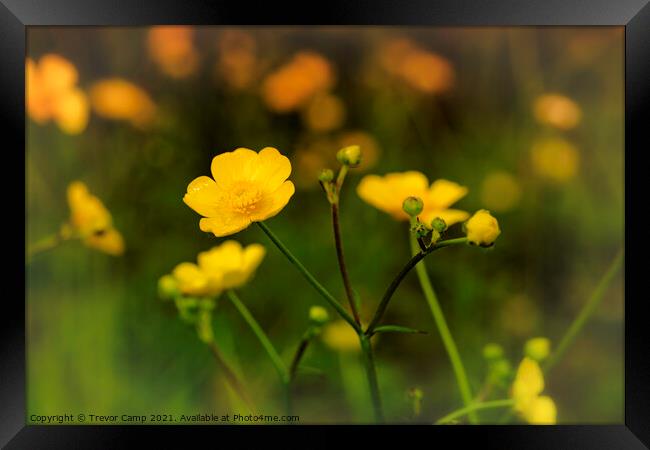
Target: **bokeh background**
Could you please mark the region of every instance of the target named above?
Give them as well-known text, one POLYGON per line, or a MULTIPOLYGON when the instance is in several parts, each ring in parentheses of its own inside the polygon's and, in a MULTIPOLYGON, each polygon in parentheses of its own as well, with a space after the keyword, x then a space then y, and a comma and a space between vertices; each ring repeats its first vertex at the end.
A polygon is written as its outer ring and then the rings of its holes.
MULTIPOLYGON (((388 283, 409 258, 408 228, 361 201, 354 190, 363 174, 419 169, 432 181, 442 177, 468 186, 469 194, 454 206, 469 211, 487 207, 498 219, 503 231, 494 249, 451 248, 427 258, 430 273, 475 393, 481 389, 488 370, 481 351, 488 342, 500 343, 516 368, 526 339, 542 335, 557 344, 623 243, 623 28, 576 28, 222 27, 122 28, 30 27, 27 56, 36 64, 49 53, 66 59, 76 70, 75 99, 49 116, 33 109, 26 120, 27 244, 56 232, 69 217, 65 188, 73 180, 82 180, 107 206, 127 245, 123 256, 110 256, 72 241, 34 257, 27 266, 28 414, 94 413, 101 414, 185 414, 237 412, 208 349, 179 317, 173 305, 158 300, 157 279, 182 261, 190 261, 222 240, 198 230, 199 216, 181 201, 189 181, 208 174, 213 155, 240 147, 276 147, 291 159, 297 192, 285 209, 267 223, 334 295, 344 299, 329 222, 329 205, 316 180, 321 168, 336 168, 335 153, 342 145, 360 144, 366 161, 348 177, 342 198, 342 228, 350 276, 363 301, 363 315, 368 321, 388 283)), ((452 370, 414 273, 409 275, 397 292, 384 321, 429 331, 427 335, 383 335, 375 342, 379 381, 390 422, 413 421, 408 391, 416 386, 424 392, 420 421, 431 422, 462 405, 452 370)), ((576 343, 548 377, 545 391, 557 403, 559 423, 621 423, 623 419, 623 276, 620 272, 576 343)), ((319 339, 308 349, 296 387, 295 411, 304 423, 368 422, 372 418, 364 371, 353 348, 342 351, 319 339)), ((254 279, 239 292, 288 364, 307 323, 308 309, 322 300, 257 228, 252 226, 234 237, 244 243, 260 242, 268 252, 254 279)), ((242 375, 264 414, 283 414, 282 390, 269 359, 232 305, 223 299, 218 305, 213 326, 223 353, 242 375)), ((483 413, 484 421, 496 420, 500 414, 483 413)))

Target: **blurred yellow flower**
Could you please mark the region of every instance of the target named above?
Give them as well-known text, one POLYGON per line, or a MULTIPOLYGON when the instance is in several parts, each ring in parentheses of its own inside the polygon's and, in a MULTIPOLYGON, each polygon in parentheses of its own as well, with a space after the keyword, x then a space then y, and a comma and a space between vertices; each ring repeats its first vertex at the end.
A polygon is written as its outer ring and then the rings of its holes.
POLYGON ((308 128, 314 131, 323 132, 330 131, 340 127, 345 118, 345 106, 340 98, 328 93, 322 93, 313 97, 309 102, 303 114, 304 121, 308 128))
POLYGON ((489 174, 484 180, 482 184, 481 195, 481 199, 486 208, 498 212, 503 212, 508 211, 514 208, 519 204, 522 194, 520 184, 516 178, 508 172, 502 171, 496 171, 489 174))
POLYGON ((176 283, 175 286, 183 295, 203 297, 213 297, 219 295, 223 290, 241 287, 250 279, 265 255, 265 248, 259 244, 252 244, 244 248, 238 241, 228 240, 207 251, 199 253, 197 258, 198 264, 186 262, 178 264, 171 273, 176 283))
POLYGON ((565 182, 574 177, 578 171, 579 163, 579 153, 575 146, 569 142, 561 138, 547 138, 539 141, 534 144, 531 150, 531 159, 533 168, 537 174, 551 181, 559 183, 565 182))
POLYGON ((555 404, 551 398, 547 396, 539 396, 544 389, 544 380, 542 372, 537 362, 527 357, 525 357, 520 364, 514 381, 512 387, 511 394, 514 401, 514 409, 518 413, 528 422, 532 424, 547 425, 556 423, 556 408, 555 404))
POLYGON ((233 234, 246 228, 253 222, 259 222, 274 216, 284 208, 295 191, 293 183, 287 180, 291 172, 291 164, 288 158, 282 155, 275 148, 267 147, 257 153, 247 148, 239 148, 234 151, 220 154, 213 158, 211 166, 212 178, 205 176, 198 177, 189 184, 183 200, 188 206, 204 217, 200 221, 200 229, 205 232, 211 232, 218 237, 233 234))
POLYGON ((172 275, 177 282, 177 286, 181 293, 185 295, 202 297, 205 296, 217 296, 222 290, 220 282, 219 274, 214 274, 211 278, 197 265, 193 263, 184 262, 177 265, 172 271, 172 275))
POLYGON ((133 125, 139 128, 144 128, 151 124, 155 115, 156 107, 148 94, 142 89, 131 82, 121 78, 111 78, 98 81, 93 84, 90 90, 90 96, 92 107, 99 116, 109 119, 118 120, 127 120, 133 125))
POLYGON ((112 225, 112 217, 100 199, 90 193, 86 185, 80 181, 74 181, 68 185, 67 196, 71 212, 70 223, 71 230, 78 235, 86 245, 112 255, 121 255, 124 251, 124 244, 122 236, 112 225))
POLYGON ((470 216, 467 212, 448 208, 454 203, 459 200, 467 194, 467 188, 456 183, 443 179, 436 180, 429 186, 428 181, 425 175, 416 171, 388 173, 383 177, 376 175, 368 175, 363 178, 357 187, 357 193, 367 203, 391 215, 397 220, 409 220, 409 216, 402 210, 402 204, 407 197, 412 196, 421 198, 425 205, 420 217, 425 223, 429 223, 436 217, 442 218, 448 226, 465 220, 470 216))
POLYGON ((191 26, 156 26, 149 29, 147 39, 149 54, 152 59, 165 74, 173 78, 181 79, 189 76, 195 72, 198 66, 199 56, 193 42, 194 30, 191 26))
POLYGON ((321 338, 324 343, 333 350, 341 352, 359 352, 361 349, 358 335, 349 324, 342 320, 331 322, 324 326, 322 331, 321 338))
POLYGON ((492 216, 489 211, 482 209, 478 211, 467 221, 466 226, 467 237, 470 244, 482 246, 491 246, 501 233, 497 219, 492 216))
POLYGON ((38 63, 28 58, 26 62, 26 105, 27 113, 31 119, 40 124, 44 124, 50 120, 54 120, 62 131, 72 135, 81 133, 87 126, 89 111, 89 104, 85 93, 76 86, 78 79, 78 73, 74 65, 66 59, 56 54, 46 54, 40 58, 38 63))
POLYGON ((567 130, 573 128, 580 123, 582 112, 580 108, 574 101, 567 97, 559 94, 546 94, 537 97, 534 103, 533 108, 534 115, 538 122, 552 126, 563 130, 567 130))
POLYGON ((245 284, 251 277, 261 262, 265 255, 265 248, 259 244, 253 244, 249 245, 244 249, 239 242, 232 240, 227 240, 220 245, 215 247, 208 251, 199 253, 198 258, 199 267, 207 274, 211 274, 216 273, 220 274, 222 288, 225 289, 237 288, 245 284))
POLYGON ((266 77, 262 87, 262 97, 269 108, 274 111, 282 113, 293 111, 303 106, 316 94, 330 88, 334 82, 334 75, 330 62, 321 55, 310 51, 304 51, 296 54, 291 61, 266 77))
POLYGON ((229 29, 222 32, 219 37, 218 44, 218 49, 219 53, 216 68, 217 74, 224 79, 227 85, 234 90, 243 90, 248 88, 253 82, 257 76, 257 67, 256 42, 251 34, 242 30, 229 29))
POLYGON ((451 88, 454 82, 454 70, 448 60, 437 54, 423 49, 411 40, 402 38, 389 41, 380 49, 380 61, 386 71, 400 78, 413 88, 422 92, 429 94, 441 93, 451 88))

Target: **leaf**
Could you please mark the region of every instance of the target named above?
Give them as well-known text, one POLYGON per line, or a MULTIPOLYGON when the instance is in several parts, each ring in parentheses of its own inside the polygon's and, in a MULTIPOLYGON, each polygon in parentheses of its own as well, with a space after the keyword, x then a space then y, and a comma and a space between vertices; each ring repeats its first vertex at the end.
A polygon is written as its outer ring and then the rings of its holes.
POLYGON ((373 333, 380 333, 393 332, 397 333, 416 334, 429 334, 425 331, 419 330, 403 326, 395 325, 383 325, 375 328, 373 333))

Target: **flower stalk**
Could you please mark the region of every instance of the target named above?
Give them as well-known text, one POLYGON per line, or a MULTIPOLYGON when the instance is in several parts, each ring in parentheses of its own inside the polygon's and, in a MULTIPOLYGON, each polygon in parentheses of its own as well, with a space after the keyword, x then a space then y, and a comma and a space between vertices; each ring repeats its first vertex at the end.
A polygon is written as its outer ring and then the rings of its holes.
POLYGON ((245 403, 251 412, 257 412, 256 408, 244 386, 235 373, 226 362, 214 340, 210 340, 207 344, 218 365, 223 372, 228 382, 236 393, 245 403))
MULTIPOLYGON (((416 272, 426 299, 446 350, 450 359, 456 380, 465 406, 472 404, 472 395, 471 390, 465 370, 456 345, 448 326, 434 290, 426 270, 426 267, 423 262, 416 266, 416 272)), ((418 251, 418 245, 412 235, 410 239, 412 252, 415 256, 422 253, 418 251)), ((469 411, 470 423, 476 423, 478 419, 474 411, 469 411)))
POLYGON ((310 283, 321 295, 339 314, 342 318, 352 326, 359 336, 360 341, 363 354, 364 365, 367 374, 373 402, 373 406, 375 418, 378 422, 383 422, 383 414, 372 350, 368 337, 363 331, 361 327, 340 304, 315 278, 293 254, 282 243, 269 228, 264 222, 257 222, 258 226, 262 229, 276 246, 303 275, 310 283))
POLYGON ((438 242, 430 246, 424 251, 421 250, 414 254, 404 267, 393 280, 387 289, 365 333, 369 336, 373 335, 374 330, 379 324, 392 297, 397 288, 408 273, 423 259, 429 254, 436 250, 446 247, 454 245, 462 244, 467 242, 467 238, 456 238, 438 242))
POLYGON ((252 315, 248 309, 233 290, 229 290, 227 293, 229 299, 247 323, 258 339, 267 353, 279 376, 283 384, 287 384, 289 381, 289 373, 279 355, 273 345, 270 341, 266 334, 252 315))

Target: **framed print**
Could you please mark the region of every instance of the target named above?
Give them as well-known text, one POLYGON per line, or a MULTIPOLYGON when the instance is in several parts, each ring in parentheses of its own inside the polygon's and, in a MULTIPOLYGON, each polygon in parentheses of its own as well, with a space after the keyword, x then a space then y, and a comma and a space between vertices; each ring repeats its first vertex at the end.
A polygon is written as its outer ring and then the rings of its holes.
POLYGON ((6 168, 24 167, 24 198, 16 195, 15 181, 6 190, 25 204, 25 227, 8 215, 8 243, 24 232, 24 277, 7 277, 20 293, 6 297, 3 332, 0 441, 9 448, 115 448, 141 435, 171 445, 171 437, 229 432, 247 439, 245 424, 270 433, 322 433, 337 425, 377 437, 386 432, 416 432, 494 448, 646 448, 650 441, 649 376, 643 290, 644 221, 631 203, 643 190, 650 50, 650 8, 644 0, 620 2, 455 2, 434 1, 330 3, 284 13, 279 5, 220 2, 95 2, 2 0, 2 103, 9 142, 6 168))

